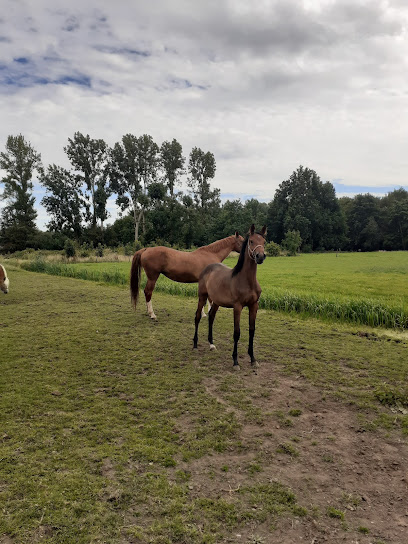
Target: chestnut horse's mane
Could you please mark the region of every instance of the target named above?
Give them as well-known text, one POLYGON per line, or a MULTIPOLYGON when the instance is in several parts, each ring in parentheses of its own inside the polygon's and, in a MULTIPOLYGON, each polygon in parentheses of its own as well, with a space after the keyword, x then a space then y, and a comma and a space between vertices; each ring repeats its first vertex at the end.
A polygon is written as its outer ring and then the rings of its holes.
POLYGON ((231 239, 231 238, 235 236, 233 235, 220 240, 218 240, 206 246, 201 247, 196 250, 197 251, 208 251, 216 253, 220 248, 228 246, 231 239))

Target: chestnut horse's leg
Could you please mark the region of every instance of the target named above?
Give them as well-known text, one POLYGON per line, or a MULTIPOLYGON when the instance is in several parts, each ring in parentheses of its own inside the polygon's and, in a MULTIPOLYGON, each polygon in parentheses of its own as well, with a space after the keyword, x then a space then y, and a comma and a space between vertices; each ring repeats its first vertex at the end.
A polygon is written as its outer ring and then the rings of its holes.
POLYGON ((160 274, 158 274, 153 276, 147 277, 147 282, 144 291, 146 301, 147 311, 151 319, 157 319, 157 318, 153 310, 152 304, 151 300, 153 291, 157 280, 160 274))
POLYGON ((213 343, 213 325, 215 317, 215 315, 219 308, 219 306, 215 304, 214 303, 211 307, 210 305, 210 310, 208 316, 209 331, 208 335, 208 339, 210 346, 210 350, 215 350, 216 348, 214 344, 213 343))
POLYGON ((199 294, 199 299, 195 317, 195 333, 193 341, 194 343, 193 348, 197 348, 198 346, 198 328, 202 315, 202 310, 204 306, 207 299, 207 294, 199 294))
POLYGON ((249 340, 248 353, 251 359, 251 364, 254 366, 258 366, 254 355, 253 348, 253 343, 255 332, 255 324, 258 308, 259 306, 258 301, 249 307, 249 340))
POLYGON ((242 309, 241 305, 234 307, 234 333, 233 338, 234 338, 233 361, 233 370, 239 370, 238 358, 237 353, 237 347, 240 336, 240 320, 242 309))

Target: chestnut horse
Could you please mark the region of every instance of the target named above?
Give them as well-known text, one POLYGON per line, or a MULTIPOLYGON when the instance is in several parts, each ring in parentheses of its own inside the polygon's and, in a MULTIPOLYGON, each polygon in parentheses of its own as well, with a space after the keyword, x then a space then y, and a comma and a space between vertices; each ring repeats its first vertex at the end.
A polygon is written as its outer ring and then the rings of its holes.
POLYGON ((261 292, 261 288, 256 277, 257 265, 262 263, 265 258, 264 246, 265 242, 266 226, 262 228, 261 232, 255 232, 255 226, 252 225, 242 247, 237 265, 232 269, 222 264, 211 264, 205 268, 200 276, 198 288, 198 305, 195 317, 194 349, 198 346, 198 328, 201 317, 202 309, 207 299, 211 299, 212 305, 208 317, 209 330, 208 339, 211 349, 215 349, 213 342, 213 324, 218 307, 234 308, 234 333, 233 366, 234 370, 239 370, 237 347, 240 336, 240 318, 243 307, 249 307, 249 342, 248 353, 251 359, 252 366, 257 366, 253 350, 253 343, 255 331, 255 323, 258 307, 258 302, 261 292))
POLYGON ((0 264, 0 290, 4 292, 3 293, 7 294, 9 289, 9 279, 8 279, 6 271, 3 265, 0 264))
POLYGON ((158 277, 162 274, 174 281, 186 283, 193 283, 198 282, 200 274, 206 266, 212 263, 220 263, 233 251, 240 252, 244 238, 237 233, 191 252, 180 251, 161 246, 141 249, 135 253, 132 262, 130 276, 130 283, 131 297, 134 307, 136 307, 139 292, 142 267, 147 275, 147 281, 144 291, 148 314, 153 319, 157 319, 154 313, 151 300, 153 291, 158 277))

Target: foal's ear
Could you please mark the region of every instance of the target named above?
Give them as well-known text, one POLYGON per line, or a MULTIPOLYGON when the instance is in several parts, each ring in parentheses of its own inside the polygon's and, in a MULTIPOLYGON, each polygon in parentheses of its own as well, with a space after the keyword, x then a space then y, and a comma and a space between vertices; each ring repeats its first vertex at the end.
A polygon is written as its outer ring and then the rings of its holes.
POLYGON ((263 237, 265 237, 267 232, 267 228, 266 225, 264 225, 261 230, 261 233, 263 237))
POLYGON ((237 231, 235 231, 235 237, 238 238, 239 238, 239 232, 237 231))
POLYGON ((249 231, 250 235, 253 235, 255 231, 255 226, 256 225, 252 224, 249 231))

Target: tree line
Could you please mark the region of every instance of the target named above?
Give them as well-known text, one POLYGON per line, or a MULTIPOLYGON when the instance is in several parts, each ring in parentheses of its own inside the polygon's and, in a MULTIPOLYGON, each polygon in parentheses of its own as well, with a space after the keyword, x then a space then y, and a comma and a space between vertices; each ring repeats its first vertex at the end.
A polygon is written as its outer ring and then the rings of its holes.
POLYGON ((22 135, 8 137, 4 152, 0 152, 0 169, 4 173, 0 181, 4 188, 1 197, 5 202, 0 219, 0 251, 12 252, 30 247, 42 249, 61 249, 68 238, 82 244, 127 245, 169 244, 175 247, 186 248, 203 245, 238 231, 245 233, 251 223, 268 226, 268 239, 280 245, 289 240, 303 251, 348 250, 363 251, 408 249, 408 192, 401 187, 380 198, 369 194, 337 198, 332 184, 321 180, 314 170, 300 166, 278 188, 271 202, 228 200, 221 205, 219 189, 210 187, 216 171, 215 157, 211 152, 194 147, 186 160, 180 143, 175 139, 158 145, 150 135, 125 135, 111 147, 104 141, 76 132, 64 148, 71 167, 67 169, 55 164, 43 166, 40 155, 22 135), (41 202, 48 214, 47 231, 39 231, 34 224, 37 216, 32 180, 35 174, 46 193, 41 202), (107 201, 113 196, 122 216, 112 224, 108 224, 107 201), (187 194, 179 190, 183 178, 186 182, 187 194))

